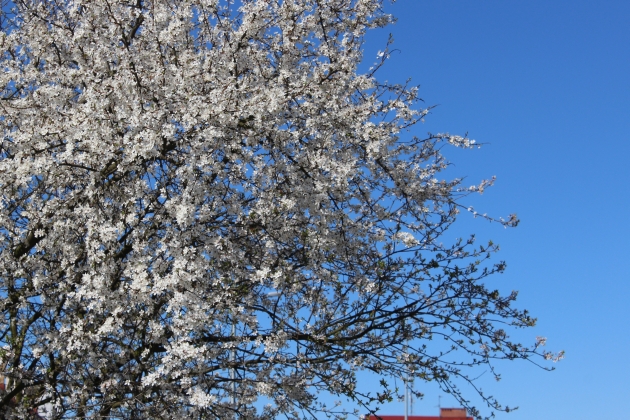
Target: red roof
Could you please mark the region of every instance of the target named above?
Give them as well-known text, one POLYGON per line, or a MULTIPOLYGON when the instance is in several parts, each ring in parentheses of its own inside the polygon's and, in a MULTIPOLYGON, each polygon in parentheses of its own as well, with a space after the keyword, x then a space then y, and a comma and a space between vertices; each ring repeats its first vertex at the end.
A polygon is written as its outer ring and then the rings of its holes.
MULTIPOLYGON (((476 420, 471 417, 451 417, 429 416, 407 416, 407 420, 446 420, 444 419, 451 420, 476 420)), ((369 420, 380 420, 379 417, 383 420, 405 420, 405 416, 388 416, 383 414, 379 414, 377 418, 373 413, 369 418, 369 420)))
MULTIPOLYGON (((473 417, 465 416, 467 417, 451 417, 431 416, 427 416, 409 415, 407 420, 442 420, 446 419, 451 420, 474 420, 473 417)), ((379 416, 383 420, 404 420, 406 416, 402 415, 379 415, 378 417, 375 415, 370 415, 369 420, 379 420, 379 416)))
MULTIPOLYGON (((411 415, 407 416, 407 420, 439 420, 443 419, 450 420, 474 420, 474 418, 467 416, 466 408, 446 408, 440 407, 440 416, 425 416, 411 415)), ((401 415, 370 415, 368 419, 371 420, 405 420, 405 416, 401 415)))

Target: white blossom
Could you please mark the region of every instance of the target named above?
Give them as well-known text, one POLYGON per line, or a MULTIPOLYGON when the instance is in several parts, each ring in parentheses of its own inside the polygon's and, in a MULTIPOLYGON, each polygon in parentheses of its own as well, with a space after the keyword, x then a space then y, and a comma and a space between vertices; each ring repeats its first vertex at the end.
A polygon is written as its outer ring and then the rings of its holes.
MULTIPOLYGON (((563 357, 537 351, 543 340, 528 348, 512 342, 500 325, 532 326, 536 320, 510 306, 516 295, 503 296, 482 286, 484 278, 506 266, 487 262, 497 245, 477 246, 471 238, 443 245, 443 233, 456 219, 466 194, 482 192, 494 179, 468 188, 442 174, 448 166, 441 144, 470 148, 476 143, 465 136, 439 134, 415 139, 406 130, 427 116, 429 109, 419 109, 418 89, 380 80, 378 70, 391 55, 389 45, 378 54, 372 70, 361 72, 366 31, 392 22, 380 0, 245 0, 238 2, 220 0, 58 1, 22 0, 5 4, 1 13, 0 195, 0 360, 17 404, 0 404, 0 418, 23 418, 39 405, 58 418, 233 418, 254 419, 320 417, 345 418, 346 406, 328 407, 317 397, 325 392, 372 408, 393 391, 381 384, 378 395, 356 379, 360 369, 395 378, 403 372, 451 390, 463 402, 455 378, 474 379, 476 367, 500 358, 563 357), (469 356, 454 364, 430 338, 441 336, 469 356), (267 407, 256 402, 264 394, 267 407)), ((511 227, 519 221, 513 216, 499 223, 511 227)))

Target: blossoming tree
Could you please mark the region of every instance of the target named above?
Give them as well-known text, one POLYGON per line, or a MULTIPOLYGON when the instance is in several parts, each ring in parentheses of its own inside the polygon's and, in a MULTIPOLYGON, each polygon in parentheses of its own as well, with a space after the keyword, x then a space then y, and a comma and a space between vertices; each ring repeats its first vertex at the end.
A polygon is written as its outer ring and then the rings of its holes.
MULTIPOLYGON (((380 82, 376 73, 388 56, 386 49, 367 73, 358 72, 366 30, 390 23, 379 0, 74 0, 16 0, 2 5, 0 124, 3 130, 0 153, 0 360, 7 387, 0 397, 4 417, 25 417, 39 406, 50 405, 49 418, 296 418, 344 415, 344 407, 327 406, 317 397, 320 392, 347 397, 366 412, 397 393, 385 379, 377 390, 359 386, 356 374, 363 370, 387 377, 433 381, 466 404, 458 383, 473 383, 471 371, 496 359, 527 359, 554 355, 511 341, 501 325, 528 327, 536 321, 511 305, 517 294, 505 296, 484 287, 480 280, 505 266, 486 262, 497 246, 475 246, 472 239, 442 245, 441 234, 455 222, 463 195, 482 191, 491 181, 470 187, 439 177, 447 163, 440 152, 442 143, 471 148, 470 139, 448 135, 409 136, 406 130, 429 112, 416 107, 417 89, 380 82), (437 337, 447 339, 448 346, 434 344, 437 337)), ((495 400, 484 397, 491 407, 501 408, 495 400)), ((516 225, 515 216, 499 223, 516 225)))

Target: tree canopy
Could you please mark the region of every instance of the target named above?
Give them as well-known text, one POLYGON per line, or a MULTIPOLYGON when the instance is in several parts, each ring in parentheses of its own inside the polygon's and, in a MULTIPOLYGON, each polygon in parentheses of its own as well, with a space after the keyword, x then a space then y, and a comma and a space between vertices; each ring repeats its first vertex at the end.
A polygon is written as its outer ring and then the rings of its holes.
MULTIPOLYGON (((417 88, 378 80, 378 71, 388 58, 388 49, 379 54, 373 67, 360 73, 366 31, 392 22, 379 0, 74 0, 19 0, 3 4, 1 25, 0 182, 0 361, 7 385, 0 402, 5 417, 26 417, 46 405, 49 418, 295 418, 344 417, 345 406, 326 406, 318 396, 321 392, 346 397, 369 412, 397 394, 386 378, 407 376, 436 384, 468 405, 464 391, 475 392, 474 369, 500 359, 555 358, 541 350, 542 338, 527 347, 511 340, 505 328, 534 326, 535 320, 526 311, 513 308, 516 292, 505 296, 484 286, 482 279, 505 268, 504 262, 490 263, 496 244, 474 245, 474 237, 444 245, 442 235, 457 219, 465 195, 482 192, 493 180, 470 186, 440 175, 447 166, 443 146, 474 147, 469 138, 446 134, 412 135, 406 130, 426 117, 430 109, 420 107, 417 88), (356 374, 364 369, 384 378, 378 391, 359 386, 356 374)), ((518 223, 513 216, 496 221, 510 227, 518 223)), ((484 396, 491 408, 502 409, 495 400, 484 396)))

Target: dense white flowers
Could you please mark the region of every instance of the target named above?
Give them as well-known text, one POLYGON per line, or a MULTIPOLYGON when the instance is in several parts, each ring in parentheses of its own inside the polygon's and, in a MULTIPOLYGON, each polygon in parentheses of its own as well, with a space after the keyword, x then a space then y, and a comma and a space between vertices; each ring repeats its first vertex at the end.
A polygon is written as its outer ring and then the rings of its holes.
POLYGON ((406 247, 413 247, 419 244, 420 242, 415 239, 413 235, 408 232, 399 232, 394 235, 394 239, 399 241, 403 243, 406 247))
POLYGON ((199 388, 194 388, 191 393, 189 390, 190 400, 191 404, 196 407, 203 408, 210 408, 216 400, 216 397, 205 392, 199 388))
MULTIPOLYGON (((344 417, 343 406, 327 407, 315 398, 321 392, 344 395, 370 410, 393 394, 384 381, 378 393, 367 393, 355 376, 359 368, 396 378, 406 372, 420 380, 431 380, 463 400, 456 379, 469 380, 466 367, 489 363, 496 358, 530 358, 542 342, 529 349, 511 342, 499 325, 532 326, 535 320, 510 306, 515 297, 487 290, 479 280, 505 267, 504 263, 482 266, 496 245, 473 247, 472 239, 443 246, 441 235, 456 219, 464 195, 485 190, 492 180, 468 188, 439 174, 448 166, 439 143, 471 148, 473 140, 448 134, 410 137, 405 129, 426 117, 429 110, 417 108, 418 89, 379 81, 378 71, 390 54, 384 48, 367 74, 358 73, 366 30, 390 23, 379 0, 245 0, 238 2, 218 0, 58 1, 22 0, 3 4, 1 40, 0 175, 0 360, 11 398, 0 396, 1 418, 20 417, 39 404, 50 408, 58 418, 276 418, 301 418, 308 413, 344 417), (461 364, 455 364, 429 339, 441 335, 460 351, 461 364), (265 408, 255 402, 262 393, 267 399, 265 408)), ((516 225, 513 216, 501 224, 516 225)))

